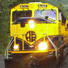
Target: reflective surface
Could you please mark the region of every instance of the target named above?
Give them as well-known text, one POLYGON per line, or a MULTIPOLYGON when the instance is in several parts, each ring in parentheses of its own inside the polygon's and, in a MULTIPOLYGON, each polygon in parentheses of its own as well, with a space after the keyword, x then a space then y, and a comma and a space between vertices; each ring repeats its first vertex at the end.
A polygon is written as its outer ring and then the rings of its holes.
POLYGON ((55 10, 51 11, 53 10, 36 10, 35 13, 35 17, 39 17, 46 18, 44 17, 48 16, 48 18, 55 20, 56 20, 56 11, 55 10))

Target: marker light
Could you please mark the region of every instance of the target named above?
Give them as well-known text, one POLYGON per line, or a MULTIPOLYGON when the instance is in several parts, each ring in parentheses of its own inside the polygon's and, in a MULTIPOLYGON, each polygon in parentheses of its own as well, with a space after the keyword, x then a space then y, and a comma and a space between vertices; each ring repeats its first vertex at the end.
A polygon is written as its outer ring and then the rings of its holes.
POLYGON ((14 50, 19 50, 19 45, 14 45, 14 50))
POLYGON ((34 20, 29 20, 29 26, 30 28, 34 28, 35 27, 34 22, 34 20))
POLYGON ((41 42, 38 47, 40 51, 41 50, 46 50, 47 48, 47 44, 45 42, 41 42))

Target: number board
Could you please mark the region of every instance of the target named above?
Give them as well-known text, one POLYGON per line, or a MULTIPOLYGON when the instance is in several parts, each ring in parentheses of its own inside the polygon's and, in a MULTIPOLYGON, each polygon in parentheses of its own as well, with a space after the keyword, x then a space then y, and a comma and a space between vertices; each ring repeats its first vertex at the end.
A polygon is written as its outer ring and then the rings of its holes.
POLYGON ((24 8, 28 8, 28 5, 22 5, 19 7, 24 8))

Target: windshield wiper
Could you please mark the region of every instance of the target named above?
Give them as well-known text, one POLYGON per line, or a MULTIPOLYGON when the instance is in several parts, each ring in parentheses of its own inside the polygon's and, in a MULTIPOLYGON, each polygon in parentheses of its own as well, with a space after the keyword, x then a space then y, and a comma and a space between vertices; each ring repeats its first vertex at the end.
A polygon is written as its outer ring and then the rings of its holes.
POLYGON ((47 16, 45 16, 45 19, 49 20, 51 23, 55 23, 56 22, 47 16))
POLYGON ((57 13, 52 9, 51 9, 54 13, 55 14, 57 13))

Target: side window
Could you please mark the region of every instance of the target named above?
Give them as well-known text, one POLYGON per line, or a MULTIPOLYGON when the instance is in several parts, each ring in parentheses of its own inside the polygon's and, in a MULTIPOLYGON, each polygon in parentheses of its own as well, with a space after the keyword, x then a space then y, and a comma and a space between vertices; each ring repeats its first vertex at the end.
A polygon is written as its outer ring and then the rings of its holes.
POLYGON ((59 21, 61 21, 61 12, 59 12, 59 21))
POLYGON ((62 13, 62 25, 66 23, 66 19, 62 13))

